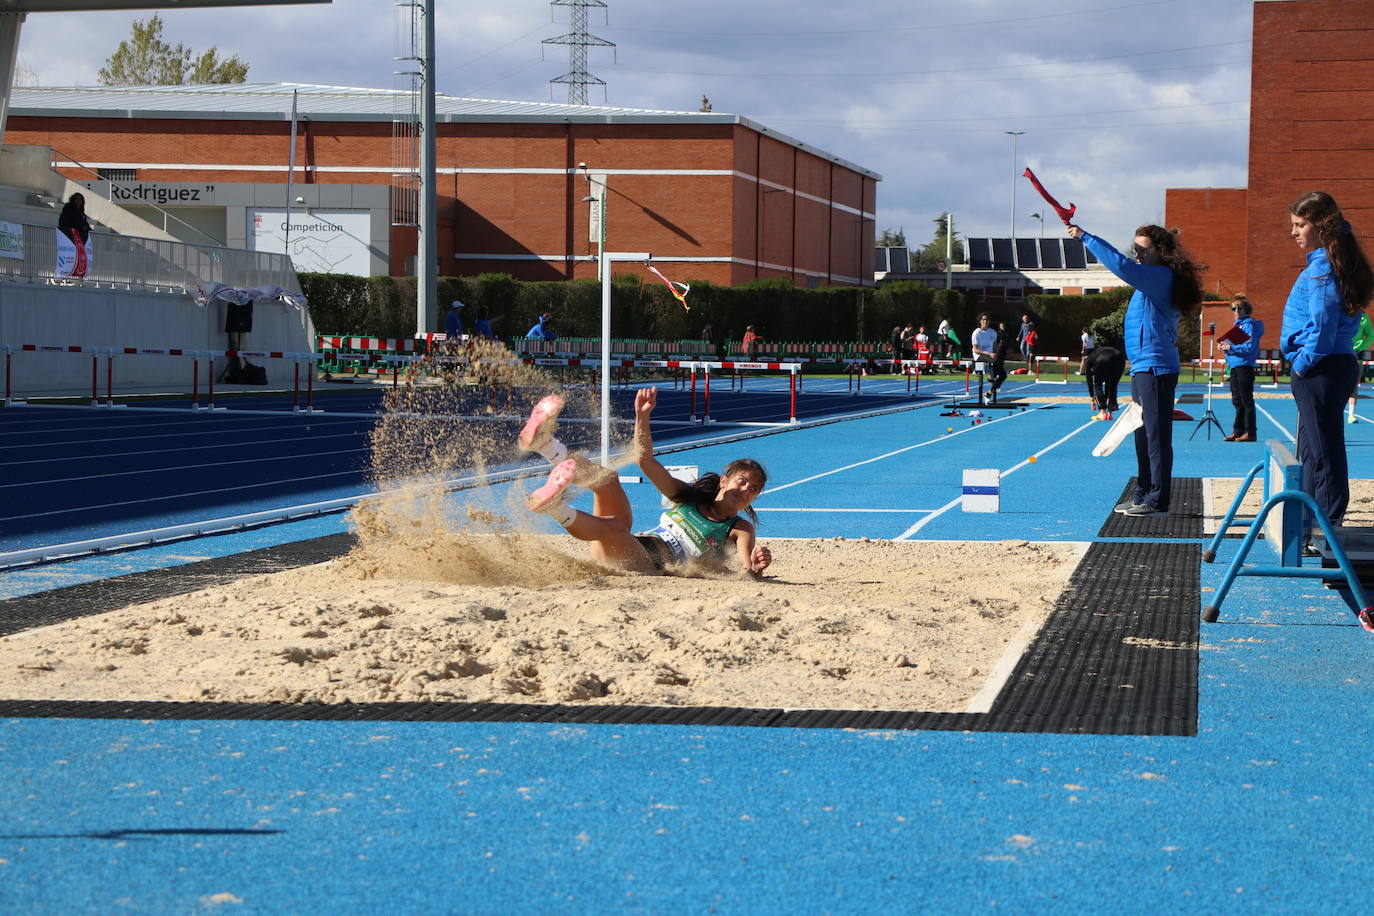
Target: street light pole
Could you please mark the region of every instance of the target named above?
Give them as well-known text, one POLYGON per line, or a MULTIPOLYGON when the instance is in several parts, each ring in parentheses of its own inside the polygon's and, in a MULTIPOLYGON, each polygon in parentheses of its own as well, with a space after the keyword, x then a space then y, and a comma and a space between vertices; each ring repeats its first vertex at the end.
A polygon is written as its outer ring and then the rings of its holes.
POLYGON ((952 212, 947 210, 945 215, 946 219, 946 289, 952 289, 952 212))
POLYGON ((1014 247, 1015 229, 1017 174, 1016 170, 1018 157, 1017 150, 1018 139, 1025 131, 1003 131, 1013 137, 1012 164, 1012 185, 1010 238, 1014 247))

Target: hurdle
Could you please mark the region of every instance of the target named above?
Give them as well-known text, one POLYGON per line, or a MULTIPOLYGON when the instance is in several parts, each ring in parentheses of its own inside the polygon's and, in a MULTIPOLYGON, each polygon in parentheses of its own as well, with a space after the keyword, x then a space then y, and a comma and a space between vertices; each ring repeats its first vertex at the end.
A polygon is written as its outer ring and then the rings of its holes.
POLYGON ((1202 610, 1202 619, 1210 624, 1217 621, 1223 603, 1238 576, 1248 576, 1345 580, 1358 607, 1357 618, 1365 630, 1374 632, 1374 613, 1346 552, 1336 536, 1334 528, 1311 496, 1301 490, 1301 465, 1287 446, 1276 440, 1267 440, 1266 457, 1249 472, 1212 539, 1202 550, 1202 559, 1209 564, 1215 560, 1217 550, 1255 478, 1263 473, 1264 501, 1259 513, 1251 523, 1210 604, 1202 610), (1303 567, 1302 536, 1306 528, 1304 509, 1316 520, 1334 567, 1303 567), (1277 554, 1278 565, 1244 565, 1250 551, 1262 531, 1277 554))
POLYGON ((1037 383, 1069 385, 1069 366, 1071 361, 1069 357, 1059 357, 1035 356, 1035 374, 1037 383), (1048 380, 1041 378, 1042 372, 1042 367, 1045 362, 1058 363, 1062 364, 1063 374, 1062 379, 1048 380))
POLYGON ((789 423, 797 423, 797 409, 798 378, 803 366, 797 362, 747 362, 726 360, 717 362, 701 361, 676 363, 690 369, 689 422, 697 423, 696 408, 696 380, 697 370, 701 370, 704 376, 704 397, 701 423, 708 424, 717 422, 710 414, 710 387, 712 369, 729 370, 737 373, 741 370, 772 371, 785 371, 789 373, 789 423))
POLYGON ((192 359, 191 410, 196 411, 220 411, 226 408, 214 406, 214 364, 216 358, 251 357, 261 359, 280 359, 293 361, 295 365, 293 411, 299 413, 316 413, 323 412, 313 406, 313 379, 314 353, 278 351, 235 351, 203 350, 169 347, 92 347, 75 345, 3 344, 6 360, 4 406, 29 406, 27 399, 14 398, 12 355, 18 352, 91 354, 92 361, 90 402, 85 407, 96 409, 123 409, 131 405, 114 401, 114 361, 117 356, 166 356, 192 359), (200 361, 208 358, 208 405, 199 404, 200 384, 200 361), (313 370, 307 373, 307 391, 303 405, 300 387, 300 365, 302 361, 309 363, 313 370), (99 392, 99 359, 105 357, 105 395, 102 401, 99 392))

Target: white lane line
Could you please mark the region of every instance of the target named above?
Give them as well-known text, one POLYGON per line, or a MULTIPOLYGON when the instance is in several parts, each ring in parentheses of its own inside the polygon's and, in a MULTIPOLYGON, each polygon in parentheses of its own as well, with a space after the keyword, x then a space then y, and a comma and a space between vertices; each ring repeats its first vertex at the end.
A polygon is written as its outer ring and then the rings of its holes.
MULTIPOLYGON (((968 703, 965 712, 972 713, 986 713, 990 711, 995 700, 1010 677, 1019 661, 1049 616, 1047 613, 1044 619, 1026 621, 1008 645, 1000 659, 977 694, 968 703)), ((1076 560, 1080 562, 1090 546, 1090 542, 1077 542, 1076 560)))
POLYGON ((988 713, 1005 683, 1041 628, 1041 621, 1027 620, 1007 646, 1003 654, 977 694, 970 699, 964 711, 968 713, 988 713))
MULTIPOLYGON (((1018 412, 974 426, 970 426, 952 433, 947 433, 934 438, 861 461, 840 467, 765 490, 762 495, 771 494, 792 487, 873 463, 961 435, 985 428, 1027 414, 1023 412, 1018 412)), ((1036 407, 1031 410, 1042 409, 1042 407, 1036 407)))
POLYGON ((1263 415, 1278 428, 1287 438, 1291 442, 1296 442, 1295 435, 1292 433, 1260 404, 1256 401, 1256 410, 1263 415))
MULTIPOLYGON (((894 540, 905 540, 911 538, 928 524, 945 513, 962 503, 962 495, 951 501, 944 506, 920 520, 896 538, 894 540)), ((1084 430, 1094 425, 1095 420, 1089 420, 1081 426, 1045 448, 1035 453, 1033 457, 1037 459, 1075 436, 1084 430)), ((1031 463, 1029 457, 1008 469, 1001 471, 1001 476, 1006 477, 1031 463)))

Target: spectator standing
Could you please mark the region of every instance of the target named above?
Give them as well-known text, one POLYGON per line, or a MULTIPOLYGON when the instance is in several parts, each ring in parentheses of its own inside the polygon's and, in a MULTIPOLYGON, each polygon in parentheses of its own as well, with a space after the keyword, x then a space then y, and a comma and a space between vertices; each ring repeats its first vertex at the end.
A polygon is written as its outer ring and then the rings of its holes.
POLYGON ((971 346, 975 363, 985 363, 984 372, 990 366, 996 358, 998 339, 997 331, 991 325, 991 320, 988 314, 984 313, 979 316, 979 326, 974 329, 971 335, 971 346))
POLYGON ((1222 338, 1217 345, 1224 352, 1230 377, 1230 388, 1235 414, 1232 433, 1224 437, 1225 441, 1253 442, 1257 440, 1256 412, 1254 400, 1254 384, 1259 345, 1264 329, 1264 324, 1252 317, 1253 307, 1246 296, 1237 295, 1229 305, 1235 317, 1234 326, 1248 338, 1239 344, 1222 338))
POLYGON ((950 336, 951 327, 947 319, 942 319, 937 328, 937 343, 941 358, 948 358, 953 351, 950 336))
POLYGON ((1034 327, 1030 314, 1023 314, 1017 337, 1023 360, 1029 363, 1031 359, 1031 340, 1030 335, 1034 327))
POLYGON ((484 339, 493 340, 497 338, 488 319, 488 310, 486 306, 479 306, 473 326, 474 335, 484 339))
POLYGON ((58 228, 75 242, 84 246, 88 242, 91 229, 84 207, 85 203, 84 196, 79 193, 73 193, 63 207, 59 215, 58 228))
POLYGON ((1365 380, 1367 373, 1367 368, 1360 355, 1369 350, 1374 343, 1374 327, 1365 311, 1361 311, 1359 315, 1359 328, 1352 344, 1356 354, 1359 371, 1356 385, 1349 400, 1349 408, 1346 422, 1353 423, 1357 422, 1355 410, 1359 394, 1359 384, 1365 380))
POLYGON ((533 339, 552 340, 556 339, 556 335, 551 326, 550 317, 549 313, 542 313, 536 323, 526 334, 526 339, 533 339))
POLYGON ((1006 357, 1013 341, 1004 321, 999 321, 997 328, 997 338, 994 350, 994 356, 991 366, 991 384, 989 397, 987 403, 995 404, 997 399, 997 393, 1008 376, 1005 366, 1006 357))
POLYGON ((902 355, 903 339, 903 329, 901 325, 897 325, 892 328, 889 337, 889 348, 892 358, 891 367, 892 373, 897 374, 900 370, 900 363, 902 355))
MULTIPOLYGON (((1303 471, 1303 490, 1312 496, 1321 511, 1333 524, 1339 524, 1349 503, 1348 466, 1342 412, 1359 376, 1353 343, 1359 324, 1358 314, 1367 306, 1374 291, 1374 274, 1349 223, 1330 194, 1313 190, 1301 196, 1290 208, 1291 237, 1306 256, 1307 266, 1298 277, 1284 307, 1280 340, 1281 351, 1292 366, 1291 391, 1299 412, 1298 445, 1303 471)), ((1360 616, 1367 629, 1374 629, 1363 611, 1360 616)))
POLYGON ((1091 332, 1089 327, 1082 327, 1080 336, 1081 346, 1079 375, 1084 375, 1088 356, 1096 346, 1094 337, 1091 332))
POLYGON ((461 310, 465 307, 461 301, 455 299, 451 303, 445 318, 445 329, 446 349, 450 354, 457 353, 462 343, 462 331, 461 310))
POLYGON ((756 332, 755 327, 753 324, 747 326, 742 339, 742 347, 748 361, 754 361, 758 345, 764 341, 763 337, 756 332))

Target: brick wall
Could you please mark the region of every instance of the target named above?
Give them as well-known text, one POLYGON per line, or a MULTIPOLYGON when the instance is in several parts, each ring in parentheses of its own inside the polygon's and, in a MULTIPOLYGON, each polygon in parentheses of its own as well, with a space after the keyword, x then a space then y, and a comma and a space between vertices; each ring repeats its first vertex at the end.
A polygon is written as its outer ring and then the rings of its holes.
POLYGON ((1170 189, 1166 191, 1165 223, 1168 227, 1180 229, 1180 240, 1192 256, 1208 267, 1203 284, 1207 290, 1228 295, 1246 291, 1246 231, 1248 215, 1246 188, 1227 189, 1170 189))
POLYGON ((1368 252, 1374 239, 1374 120, 1374 64, 1369 51, 1374 42, 1374 0, 1306 0, 1302 2, 1261 2, 1254 5, 1250 163, 1246 240, 1247 290, 1261 312, 1277 316, 1306 259, 1289 237, 1289 206, 1303 192, 1317 188, 1331 193, 1343 209, 1368 252))
MULTIPOLYGON (((830 203, 872 214, 876 206, 876 182, 855 172, 741 125, 575 125, 440 123, 436 140, 442 274, 500 271, 528 280, 596 276, 596 264, 574 259, 596 255, 596 243, 589 240, 588 183, 575 167, 584 161, 592 172, 608 171, 607 246, 612 251, 649 251, 657 257, 703 258, 673 265, 669 276, 734 284, 766 276, 870 277, 874 225, 830 203), (455 253, 470 255, 539 255, 544 261, 455 257, 455 253), (763 259, 774 267, 759 267, 760 246, 767 246, 763 259), (718 172, 710 175, 679 174, 686 170, 718 172), (619 174, 624 170, 678 174, 619 174), (770 183, 786 190, 765 195, 770 183), (443 174, 443 169, 479 170, 443 174)), ((64 118, 11 114, 4 142, 51 146, 66 160, 138 168, 139 181, 284 184, 291 126, 283 121, 193 119, 64 118), (157 169, 157 164, 206 164, 206 169, 157 169), (261 171, 215 168, 224 165, 265 167, 261 171)), ((314 120, 300 122, 296 180, 303 183, 384 184, 392 164, 391 123, 314 120)), ((391 269, 399 275, 415 251, 414 231, 392 229, 391 269)), ((624 263, 615 270, 650 276, 641 265, 624 263)), ((94 177, 76 168, 64 170, 76 180, 94 177)))
POLYGON ((1369 114, 1374 108, 1374 0, 1266 0, 1253 4, 1252 70, 1248 188, 1244 189, 1169 189, 1166 193, 1166 222, 1183 230, 1184 243, 1209 266, 1208 290, 1245 291, 1267 328, 1265 346, 1274 346, 1286 296, 1306 261, 1289 236, 1289 206, 1301 193, 1318 188, 1334 195, 1368 252, 1374 251, 1374 123, 1369 114))

